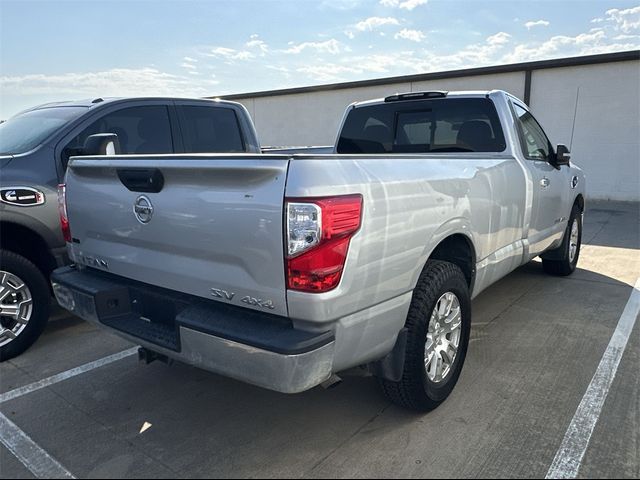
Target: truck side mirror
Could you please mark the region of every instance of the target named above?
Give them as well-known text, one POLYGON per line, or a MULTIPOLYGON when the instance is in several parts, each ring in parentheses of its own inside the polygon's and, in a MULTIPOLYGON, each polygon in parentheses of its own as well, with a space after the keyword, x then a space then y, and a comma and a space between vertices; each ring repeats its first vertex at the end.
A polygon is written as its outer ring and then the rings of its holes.
POLYGON ((559 167, 563 165, 570 165, 570 153, 568 148, 563 144, 558 144, 556 149, 555 160, 555 165, 559 167))
POLYGON ((118 136, 113 133, 101 133, 97 134, 91 135, 86 139, 83 147, 78 154, 82 156, 116 155, 120 153, 120 146, 118 136))

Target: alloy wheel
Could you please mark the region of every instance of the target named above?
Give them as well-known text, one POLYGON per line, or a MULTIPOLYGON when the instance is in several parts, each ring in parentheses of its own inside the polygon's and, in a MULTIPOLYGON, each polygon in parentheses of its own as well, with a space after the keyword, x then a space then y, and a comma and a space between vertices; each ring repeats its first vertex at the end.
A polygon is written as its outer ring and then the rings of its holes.
POLYGON ((429 380, 435 383, 441 383, 446 379, 452 370, 457 354, 462 334, 462 316, 460 302, 457 296, 451 292, 446 292, 437 301, 430 318, 424 352, 425 371, 429 380))
POLYGON ((4 346, 16 338, 23 332, 32 316, 33 308, 33 299, 30 291, 26 284, 17 276, 9 272, 0 270, 0 347, 4 346))

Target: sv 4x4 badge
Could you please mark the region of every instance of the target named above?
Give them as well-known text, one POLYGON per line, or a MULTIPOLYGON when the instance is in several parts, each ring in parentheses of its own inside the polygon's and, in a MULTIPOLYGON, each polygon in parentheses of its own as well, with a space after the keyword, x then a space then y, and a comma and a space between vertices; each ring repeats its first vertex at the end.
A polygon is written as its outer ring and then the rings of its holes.
MULTIPOLYGON (((266 300, 260 299, 246 295, 240 301, 248 305, 252 306, 256 306, 273 310, 275 307, 272 300, 266 300)), ((236 294, 233 292, 229 292, 225 290, 216 288, 211 288, 210 290, 213 297, 222 299, 231 302, 234 298, 236 294)))

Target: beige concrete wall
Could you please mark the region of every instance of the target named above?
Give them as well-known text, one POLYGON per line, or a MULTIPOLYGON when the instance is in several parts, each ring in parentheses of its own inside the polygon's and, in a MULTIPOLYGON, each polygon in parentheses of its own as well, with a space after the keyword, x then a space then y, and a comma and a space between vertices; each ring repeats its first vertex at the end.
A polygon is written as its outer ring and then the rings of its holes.
POLYGON ((238 100, 246 106, 253 118, 262 144, 272 146, 329 145, 333 144, 346 107, 353 102, 388 96, 394 93, 427 90, 477 90, 502 89, 522 98, 524 94, 524 72, 513 73, 421 82, 394 83, 382 86, 375 86, 338 90, 243 99, 238 100))
POLYGON ((586 171, 588 196, 597 199, 630 200, 640 201, 640 62, 631 61, 616 63, 533 71, 530 106, 554 144, 563 143, 571 146, 572 160, 586 171))
POLYGON ((496 74, 435 80, 412 83, 412 91, 446 90, 449 91, 472 90, 504 90, 521 99, 524 97, 525 72, 514 72, 512 73, 496 74))
MULTIPOLYGON (((573 134, 572 159, 586 171, 589 198, 640 201, 640 60, 611 63, 533 71, 530 105, 553 142, 570 145, 575 113, 575 128, 573 134)), ((386 96, 394 93, 427 90, 480 90, 503 89, 522 99, 525 94, 525 72, 514 72, 436 80, 400 83, 335 90, 240 99, 252 115, 262 144, 274 146, 332 145, 346 106, 353 102, 386 96)))
POLYGON ((377 98, 401 91, 410 91, 410 83, 383 86, 308 93, 240 100, 248 109, 254 120, 261 144, 271 146, 289 146, 332 145, 334 141, 346 107, 353 102, 377 98))

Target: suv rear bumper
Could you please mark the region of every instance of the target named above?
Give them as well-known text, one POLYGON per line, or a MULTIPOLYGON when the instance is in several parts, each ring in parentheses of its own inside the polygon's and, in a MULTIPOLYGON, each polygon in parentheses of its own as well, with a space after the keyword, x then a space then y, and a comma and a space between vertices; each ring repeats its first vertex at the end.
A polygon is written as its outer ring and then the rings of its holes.
POLYGON ((265 388, 284 393, 296 393, 308 390, 329 379, 332 373, 335 345, 333 332, 308 332, 295 329, 289 319, 282 317, 170 291, 88 268, 63 267, 54 271, 51 278, 54 292, 60 305, 83 319, 112 329, 118 334, 148 349, 195 366, 265 388))

